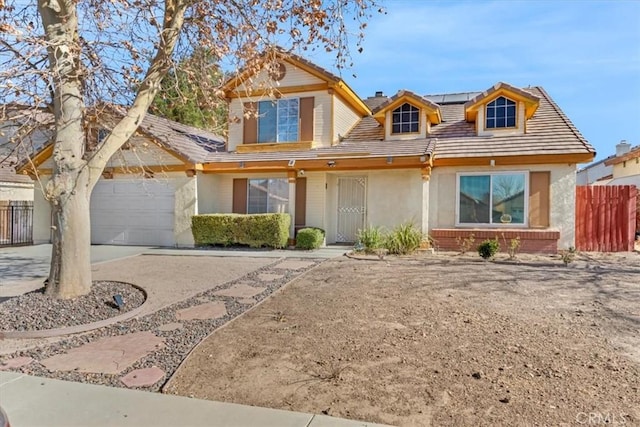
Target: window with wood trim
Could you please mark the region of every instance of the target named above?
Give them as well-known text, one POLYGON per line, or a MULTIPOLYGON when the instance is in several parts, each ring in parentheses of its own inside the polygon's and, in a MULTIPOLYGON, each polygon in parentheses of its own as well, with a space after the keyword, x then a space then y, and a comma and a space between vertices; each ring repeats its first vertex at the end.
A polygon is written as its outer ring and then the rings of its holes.
POLYGON ((289 184, 286 178, 265 178, 261 179, 248 179, 247 206, 247 213, 251 214, 258 213, 287 213, 289 210, 289 184))
POLYGON ((291 142, 299 140, 299 98, 291 98, 289 99, 281 99, 274 101, 262 101, 258 103, 258 143, 279 142, 291 142))
POLYGON ((244 119, 243 144, 312 141, 314 136, 314 97, 304 97, 302 98, 291 98, 263 101, 255 103, 244 103, 244 109, 247 115, 244 119))
POLYGON ((419 132, 419 122, 420 110, 416 107, 408 103, 404 103, 403 105, 392 111, 392 134, 409 133, 415 133, 419 132))
POLYGON ((498 172, 494 173, 458 173, 457 188, 457 210, 456 222, 460 225, 477 225, 481 224, 492 225, 526 225, 527 219, 529 186, 526 172, 498 172))
POLYGON ((486 123, 485 128, 489 129, 496 128, 509 128, 516 127, 516 102, 502 96, 501 96, 486 105, 486 123))

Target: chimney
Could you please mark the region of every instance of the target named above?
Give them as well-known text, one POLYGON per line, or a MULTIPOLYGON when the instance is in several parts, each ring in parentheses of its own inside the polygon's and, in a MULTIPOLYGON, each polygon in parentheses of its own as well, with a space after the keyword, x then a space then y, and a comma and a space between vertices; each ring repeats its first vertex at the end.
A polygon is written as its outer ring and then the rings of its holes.
POLYGON ((375 93, 375 97, 384 97, 383 91, 376 91, 375 93))
POLYGON ((631 145, 625 140, 621 140, 619 144, 616 145, 616 157, 622 156, 630 151, 631 145))

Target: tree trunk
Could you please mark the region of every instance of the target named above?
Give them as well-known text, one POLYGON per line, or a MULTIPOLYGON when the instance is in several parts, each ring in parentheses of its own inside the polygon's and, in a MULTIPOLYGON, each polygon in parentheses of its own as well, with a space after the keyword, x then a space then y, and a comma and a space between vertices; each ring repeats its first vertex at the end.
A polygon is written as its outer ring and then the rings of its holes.
POLYGON ((89 175, 88 168, 84 167, 76 176, 66 173, 54 175, 48 189, 52 192, 59 193, 59 196, 52 199, 52 252, 51 265, 46 293, 57 298, 72 298, 89 293, 91 285, 90 250, 90 194, 91 190, 88 180, 89 175))
POLYGON ((160 84, 170 65, 170 59, 182 27, 184 14, 187 2, 179 0, 166 0, 163 26, 157 50, 132 106, 117 124, 90 159, 85 159, 86 133, 84 126, 85 106, 82 80, 83 70, 80 60, 81 45, 78 35, 78 20, 76 10, 76 0, 38 0, 38 10, 41 17, 47 42, 49 65, 52 72, 54 92, 55 137, 53 152, 54 166, 51 179, 46 187, 46 197, 51 203, 53 218, 53 243, 51 265, 46 293, 57 298, 73 298, 88 293, 91 286, 90 242, 90 195, 109 159, 135 132, 159 89, 160 84))
POLYGON ((47 185, 46 196, 51 204, 53 216, 53 244, 50 273, 46 293, 57 298, 72 298, 88 293, 91 285, 90 248, 90 220, 89 199, 93 185, 87 163, 83 158, 86 138, 83 122, 85 110, 79 54, 80 48, 76 7, 74 0, 38 0, 38 8, 46 35, 49 65, 53 73, 55 127, 53 157, 54 166, 51 179, 47 185))

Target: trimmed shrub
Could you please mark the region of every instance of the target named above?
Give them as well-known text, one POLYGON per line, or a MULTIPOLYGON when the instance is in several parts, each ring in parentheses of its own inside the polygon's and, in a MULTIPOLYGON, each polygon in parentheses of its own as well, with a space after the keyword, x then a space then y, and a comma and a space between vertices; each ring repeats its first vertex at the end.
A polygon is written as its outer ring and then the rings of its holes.
POLYGON ((290 215, 286 214, 251 214, 247 215, 235 214, 207 214, 192 216, 192 232, 196 246, 217 245, 222 245, 226 246, 234 244, 245 245, 252 247, 265 247, 281 248, 286 247, 289 235, 290 215))
POLYGON ((478 252, 481 257, 486 260, 489 259, 493 259, 498 251, 500 250, 500 244, 497 238, 495 239, 489 239, 482 242, 478 247, 478 252))
POLYGON ((357 239, 356 250, 360 250, 366 253, 374 253, 378 249, 382 248, 384 245, 385 236, 382 227, 376 226, 369 226, 364 229, 359 229, 357 233, 357 239))
POLYGON ((422 231, 415 226, 414 224, 409 222, 397 226, 385 237, 384 246, 390 254, 404 255, 413 253, 419 248, 424 237, 422 231))
POLYGON ((296 236, 296 248, 306 250, 317 249, 321 247, 324 241, 324 237, 325 233, 323 229, 312 227, 299 229, 296 236))

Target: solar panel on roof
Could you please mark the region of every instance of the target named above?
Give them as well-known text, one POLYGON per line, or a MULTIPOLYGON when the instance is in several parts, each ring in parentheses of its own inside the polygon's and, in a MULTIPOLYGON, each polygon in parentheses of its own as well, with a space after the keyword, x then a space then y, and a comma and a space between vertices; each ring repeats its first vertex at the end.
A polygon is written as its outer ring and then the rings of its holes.
POLYGON ((216 152, 223 151, 225 145, 223 141, 215 140, 199 135, 190 134, 188 133, 184 133, 187 137, 194 141, 208 152, 216 152))
POLYGON ((438 103, 442 103, 443 99, 444 99, 444 95, 427 95, 423 97, 431 102, 438 103))
POLYGON ((172 128, 177 132, 187 137, 193 141, 208 152, 219 152, 224 151, 225 145, 224 141, 214 139, 201 135, 192 134, 179 129, 172 128))
POLYGON ((481 92, 467 92, 465 93, 439 94, 440 95, 426 95, 423 97, 429 100, 438 104, 457 104, 464 103, 478 95, 481 92))

